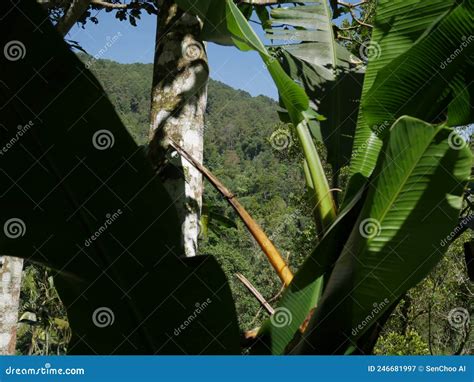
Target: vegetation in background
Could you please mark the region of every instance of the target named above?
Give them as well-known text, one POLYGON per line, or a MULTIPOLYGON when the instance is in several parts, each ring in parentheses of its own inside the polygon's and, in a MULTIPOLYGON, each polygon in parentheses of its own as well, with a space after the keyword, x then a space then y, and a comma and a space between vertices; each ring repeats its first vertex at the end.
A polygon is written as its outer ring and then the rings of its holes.
MULTIPOLYGON (((299 265, 292 282, 283 292, 274 278, 268 298, 276 307, 270 319, 258 315, 238 319, 234 306, 235 297, 239 312, 248 312, 246 300, 227 280, 234 275, 219 247, 236 240, 239 256, 246 248, 251 255, 252 243, 238 222, 232 223, 232 212, 211 192, 206 207, 201 257, 180 258, 179 231, 182 230, 170 196, 163 184, 164 174, 155 172, 146 155, 152 150, 140 146, 127 133, 107 97, 107 92, 69 50, 48 22, 35 29, 23 19, 26 13, 36 23, 47 17, 33 0, 21 2, 13 10, 1 5, 7 33, 0 38, 5 45, 13 35, 30 48, 17 64, 6 55, 0 63, 4 97, 10 101, 1 116, 5 137, 16 133, 15 126, 36 120, 31 132, 5 158, 1 183, 7 188, 12 179, 22 179, 22 191, 2 194, 2 213, 14 217, 16 231, 0 236, 1 249, 6 256, 24 256, 41 242, 41 252, 35 250, 30 259, 51 267, 73 329, 68 354, 241 354, 243 333, 252 354, 466 353, 471 348, 470 313, 464 299, 473 297, 467 282, 452 279, 449 271, 459 269, 440 261, 458 261, 460 250, 445 243, 472 224, 472 197, 466 192, 473 156, 455 127, 473 123, 471 80, 473 45, 465 37, 474 24, 474 0, 379 0, 369 45, 362 42, 359 61, 348 39, 345 47, 338 43, 338 27, 332 27, 340 12, 350 13, 358 25, 347 35, 359 37, 368 31, 357 29, 371 19, 371 8, 354 15, 353 7, 340 1, 311 0, 297 4, 277 0, 253 1, 251 6, 233 1, 211 0, 198 4, 189 0, 175 0, 184 9, 203 19, 203 39, 231 44, 242 50, 257 50, 280 92, 280 123, 273 123, 267 140, 279 159, 273 163, 296 170, 307 185, 307 192, 297 186, 286 193, 269 194, 268 171, 291 180, 291 172, 272 168, 253 136, 249 142, 239 132, 232 141, 223 140, 222 149, 214 152, 214 170, 222 176, 277 242, 281 226, 288 231, 299 223, 287 223, 287 212, 316 219, 306 234, 296 230, 287 249, 290 262, 299 265), (253 6, 273 40, 283 40, 283 45, 265 46, 248 22, 253 6), (173 331, 180 317, 207 299, 205 309, 199 310, 199 325, 182 325, 173 331), (96 237, 102 217, 121 206, 121 218, 96 237), (253 337, 241 331, 262 324, 253 337), (264 177, 261 190, 248 180, 264 177), (449 306, 438 300, 450 294, 449 306), (98 240, 80 244, 87 236, 98 240), (39 79, 36 68, 46 68, 39 79), (344 191, 343 200, 332 194, 344 191), (243 173, 249 175, 232 184, 243 173), (221 225, 212 224, 220 216, 221 225)), ((41 324, 43 332, 33 332, 26 341, 31 352, 48 353, 55 336, 51 319, 37 316, 54 295, 48 275, 40 287, 48 292, 45 300, 25 311, 22 321, 41 324)), ((265 273, 256 253, 237 264, 242 274, 263 284, 259 277, 265 273)), ((56 352, 61 352, 63 338, 56 338, 56 352)), ((217 125, 216 140, 222 139, 223 128, 217 125)), ((221 118, 226 108, 216 107, 221 118)))
POLYGON ((50 271, 46 268, 31 264, 24 268, 23 275, 21 293, 20 297, 21 301, 21 305, 19 311, 19 318, 17 348, 18 354, 33 355, 39 354, 44 355, 62 355, 66 353, 71 334, 66 312, 54 286, 54 281, 50 271))
MULTIPOLYGON (((301 163, 302 157, 297 147, 296 139, 286 125, 280 123, 276 112, 277 102, 265 96, 254 97, 216 81, 210 80, 205 133, 205 165, 226 184, 259 222, 289 262, 292 269, 296 271, 315 244, 315 227, 311 209, 310 197, 305 190, 301 163), (276 131, 280 140, 274 140, 276 131)), ((467 278, 461 243, 467 240, 468 233, 450 247, 449 253, 424 282, 409 292, 385 326, 375 349, 375 354, 429 354, 431 341, 433 354, 453 354, 462 347, 462 354, 473 351, 473 333, 462 328, 453 327, 448 320, 449 312, 457 307, 474 308, 465 303, 473 300, 472 285, 467 278), (431 332, 427 323, 431 313, 431 332)), ((206 235, 201 234, 200 253, 214 255, 219 261, 230 282, 236 305, 241 329, 250 330, 258 327, 269 316, 235 276, 237 272, 243 273, 275 308, 283 286, 259 248, 227 204, 210 185, 206 183, 204 196, 206 206, 236 222, 236 228, 216 224, 206 235)), ((151 64, 121 64, 107 60, 97 60, 92 67, 128 130, 141 145, 147 140, 150 82, 152 68, 151 64)), ((55 323, 66 318, 52 286, 41 278, 48 276, 35 265, 27 267, 22 289, 22 312, 34 311, 41 321, 30 327, 25 323, 20 324, 18 351, 27 355, 34 338, 34 354, 45 354, 44 333, 50 333, 49 353, 64 350, 70 335, 55 323), (30 306, 42 306, 48 294, 53 296, 41 314, 30 306), (61 337, 58 348, 55 341, 56 336, 61 337)), ((325 162, 326 173, 330 175, 331 167, 325 162)))
MULTIPOLYGON (((296 270, 315 243, 314 236, 315 228, 310 205, 306 196, 305 182, 295 137, 290 135, 290 129, 279 122, 276 102, 265 96, 252 97, 247 92, 234 89, 220 82, 211 80, 209 84, 207 110, 204 137, 204 163, 238 198, 262 227, 289 263, 292 270, 296 270)), ((249 330, 259 326, 265 313, 259 311, 259 304, 234 275, 237 271, 245 275, 268 300, 280 293, 282 285, 263 254, 243 225, 236 217, 227 202, 206 181, 203 201, 207 207, 235 221, 237 228, 219 227, 201 236, 200 254, 213 254, 218 259, 227 275, 233 290, 242 327, 249 330)), ((98 60, 91 69, 101 82, 125 125, 139 144, 145 144, 147 139, 150 81, 152 64, 120 64, 107 60, 98 60)))

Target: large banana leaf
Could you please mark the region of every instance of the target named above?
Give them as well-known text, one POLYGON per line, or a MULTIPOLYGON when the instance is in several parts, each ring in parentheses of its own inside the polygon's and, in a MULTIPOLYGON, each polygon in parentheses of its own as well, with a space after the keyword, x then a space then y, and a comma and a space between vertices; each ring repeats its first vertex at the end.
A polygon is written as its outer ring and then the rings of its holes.
POLYGON ((351 165, 351 177, 345 198, 346 203, 351 199, 374 169, 382 143, 382 138, 395 119, 403 115, 412 115, 427 121, 434 122, 447 119, 445 114, 450 103, 449 122, 466 124, 472 121, 472 112, 467 105, 472 104, 472 55, 474 44, 466 44, 466 40, 471 34, 474 23, 473 0, 458 1, 454 0, 380 0, 378 5, 374 31, 368 49, 372 54, 365 77, 361 100, 362 106, 359 115, 354 144, 354 153, 351 165), (443 65, 453 53, 456 57, 449 65, 443 65))
POLYGON ((72 354, 153 354, 157 353, 192 354, 226 354, 239 352, 239 335, 231 293, 223 273, 213 258, 182 259, 179 225, 172 201, 154 173, 144 154, 125 130, 99 83, 67 46, 51 25, 41 7, 33 0, 22 0, 15 3, 2 2, 0 6, 1 29, 0 46, 6 48, 0 58, 0 95, 2 107, 0 114, 0 199, 1 221, 0 249, 3 255, 18 256, 46 265, 56 270, 56 285, 67 310, 74 337, 69 349, 72 354))
POLYGON ((320 302, 301 341, 294 353, 315 354, 325 354, 344 353, 351 344, 355 343, 400 296, 423 279, 444 253, 445 248, 438 244, 457 224, 464 189, 469 178, 472 161, 472 155, 467 147, 460 149, 452 144, 456 137, 452 129, 444 126, 432 125, 410 117, 402 117, 391 128, 370 183, 367 198, 356 224, 332 272, 320 302))
POLYGON ((313 109, 326 118, 322 121, 312 120, 312 131, 315 138, 322 140, 327 148, 328 160, 336 175, 340 168, 348 164, 351 157, 353 139, 356 123, 363 80, 364 70, 360 65, 362 61, 355 59, 344 47, 337 43, 333 31, 332 14, 327 1, 314 0, 302 5, 278 8, 273 9, 270 13, 270 23, 278 26, 267 30, 267 37, 278 42, 283 41, 283 45, 279 45, 276 54, 280 59, 286 72, 296 81, 303 86, 312 103, 313 109))
MULTIPOLYGON (((303 266, 301 270, 295 275, 295 282, 294 289, 300 293, 300 298, 293 301, 299 301, 295 305, 290 298, 294 294, 290 288, 282 299, 280 307, 288 309, 291 312, 293 320, 289 325, 276 327, 269 321, 265 326, 261 333, 266 346, 279 354, 289 342, 304 318, 309 314, 311 308, 314 307, 314 296, 311 294, 317 290, 316 278, 322 273, 320 268, 308 266, 309 259, 313 258, 312 263, 317 264, 314 260, 323 259, 327 256, 328 245, 320 245, 329 243, 329 236, 324 238, 322 242, 313 254, 303 266), (312 288, 298 290, 296 284, 301 281, 303 274, 306 274, 305 278, 312 281, 312 288), (303 296, 302 291, 309 291, 307 296, 303 296)), ((311 85, 316 82, 310 78, 311 73, 313 78, 317 78, 317 73, 314 75, 304 61, 300 60, 303 64, 297 65, 294 57, 285 58, 291 54, 285 53, 286 45, 282 48, 284 61, 288 62, 292 73, 297 73, 291 77, 299 78, 301 82, 306 83, 305 88, 308 94, 308 89, 311 89, 311 85)), ((366 153, 366 150, 370 150, 373 142, 369 140, 360 145, 354 150, 355 156, 363 159, 366 153)), ((372 138, 377 145, 382 142, 377 142, 378 138, 376 134, 372 138)), ((332 241, 331 245, 335 248, 340 241, 332 241)), ((350 221, 345 220, 345 224, 352 226, 354 220, 350 221)), ((346 236, 343 235, 338 239, 344 243, 346 236)), ((383 85, 383 79, 379 78, 377 84, 383 85)), ((312 66, 312 71, 316 73, 317 67, 312 66)), ((286 37, 289 38, 292 31, 288 31, 286 37)), ((333 259, 338 257, 339 253, 335 253, 333 259)), ((304 16, 299 11, 300 19, 304 16)), ((357 181, 357 175, 352 179, 357 181)), ((334 226, 330 231, 335 231, 334 226)), ((388 123, 384 121, 388 129, 388 123)), ((326 117, 329 114, 323 113, 326 117)), ((348 197, 347 202, 351 201, 348 197)), ((393 306, 393 302, 389 305, 393 306)), ((304 26, 309 26, 309 23, 304 26)), ((331 122, 329 117, 328 122, 331 122)), ((358 191, 358 188, 353 191, 358 191)))
POLYGON ((271 354, 276 355, 284 354, 300 336, 299 329, 310 316, 318 301, 323 290, 322 277, 330 271, 340 254, 356 220, 365 199, 365 193, 363 189, 359 194, 338 216, 336 220, 310 256, 308 256, 295 275, 291 283, 284 292, 275 310, 275 316, 265 321, 252 348, 252 354, 271 354), (284 321, 275 317, 281 316, 287 316, 284 321))
POLYGON ((333 35, 331 12, 327 1, 319 0, 311 0, 304 5, 274 8, 270 11, 270 21, 272 25, 281 25, 283 28, 277 28, 267 29, 267 38, 279 41, 284 41, 285 49, 296 57, 319 67, 322 72, 326 72, 328 76, 332 75, 331 70, 339 66, 339 60, 342 63, 347 60, 349 55, 341 57, 341 52, 344 56, 344 50, 340 50, 333 35), (296 44, 301 41, 306 42, 303 44, 296 44))
MULTIPOLYGON (((335 70, 333 76, 328 78, 321 76, 317 67, 297 58, 282 47, 278 54, 285 70, 289 76, 302 85, 310 99, 312 108, 322 115, 325 119, 311 119, 310 124, 313 137, 323 142, 327 150, 327 160, 332 166, 335 179, 339 169, 349 164, 352 154, 352 149, 364 74, 363 69, 345 69, 335 70)), ((286 120, 285 114, 282 119, 286 120)))
POLYGON ((471 122, 470 95, 468 90, 472 86, 466 76, 471 73, 474 68, 469 61, 474 58, 474 36, 468 38, 474 26, 474 0, 464 0, 438 20, 408 51, 399 56, 378 72, 375 81, 377 85, 370 90, 362 105, 362 112, 369 126, 379 125, 384 121, 389 121, 402 115, 410 115, 422 118, 429 121, 446 118, 443 114, 447 104, 453 100, 468 105, 466 119, 448 115, 448 124, 452 126, 451 119, 456 119, 457 124, 464 125, 471 122), (450 83, 455 79, 454 90, 450 83), (412 102, 412 97, 416 97, 416 102, 412 102), (396 88, 402 82, 404 86, 396 88))

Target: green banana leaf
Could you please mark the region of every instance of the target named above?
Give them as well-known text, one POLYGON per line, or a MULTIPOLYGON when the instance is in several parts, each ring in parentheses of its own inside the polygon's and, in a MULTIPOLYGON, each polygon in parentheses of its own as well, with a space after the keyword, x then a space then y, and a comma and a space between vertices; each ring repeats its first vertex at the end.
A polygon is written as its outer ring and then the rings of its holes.
MULTIPOLYGON (((271 40, 284 41, 283 48, 294 56, 315 66, 321 72, 320 76, 330 78, 334 76, 333 70, 342 67, 348 67, 356 62, 344 47, 338 44, 334 35, 332 21, 332 14, 327 2, 320 0, 311 0, 302 5, 286 7, 284 6, 272 9, 270 13, 270 18, 271 24, 275 27, 266 29, 266 37, 271 40)), ((294 4, 294 2, 288 2, 287 3, 294 4)), ((357 62, 361 63, 360 59, 357 62)))
POLYGON ((308 256, 295 275, 291 283, 284 292, 275 309, 275 316, 265 321, 251 350, 253 354, 269 354, 278 355, 285 354, 300 336, 299 329, 304 322, 309 318, 319 299, 322 292, 322 277, 330 272, 342 250, 361 209, 366 192, 362 190, 338 216, 336 220, 310 256, 308 256), (274 318, 281 315, 285 320, 274 318))
POLYGON ((51 267, 55 272, 55 283, 66 307, 74 337, 68 352, 75 354, 239 354, 239 332, 231 293, 224 274, 212 257, 182 258, 179 224, 172 200, 154 173, 144 153, 126 131, 99 83, 67 46, 52 26, 42 8, 33 0, 20 0, 13 8, 8 1, 0 4, 2 31, 0 45, 6 49, 0 59, 0 94, 1 102, 0 125, 0 206, 1 214, 0 249, 2 254, 21 257, 51 267))
MULTIPOLYGON (((362 112, 369 126, 377 126, 386 121, 390 121, 402 115, 409 115, 429 121, 443 120, 447 117, 442 114, 448 104, 453 100, 465 105, 473 104, 469 91, 472 87, 466 75, 471 75, 473 68, 471 61, 474 57, 474 36, 470 36, 474 23, 474 0, 464 0, 444 15, 406 52, 391 61, 389 65, 378 71, 374 84, 363 101, 362 112), (450 84, 456 78, 454 93, 450 84), (394 88, 401 83, 405 85, 398 88, 394 88), (456 55, 453 60, 448 57, 456 55), (463 86, 459 89, 460 81, 463 86)), ((451 119, 456 119, 456 124, 465 125, 472 122, 472 112, 469 106, 465 118, 447 115, 448 126, 453 126, 451 119)))
POLYGON ((465 124, 472 122, 472 108, 463 108, 472 103, 472 57, 474 44, 467 44, 463 37, 470 38, 474 21, 473 1, 439 0, 380 0, 377 6, 376 19, 371 41, 366 43, 365 49, 369 59, 363 87, 360 112, 354 142, 354 152, 351 164, 351 178, 346 192, 344 204, 348 202, 372 173, 382 145, 382 140, 388 129, 397 118, 403 115, 411 115, 430 122, 445 121, 449 114, 448 123, 465 124), (457 56, 448 66, 446 61, 453 53, 457 56))
POLYGON ((283 102, 289 113, 292 122, 295 126, 299 123, 304 120, 303 112, 307 110, 309 106, 309 101, 303 89, 299 86, 285 73, 277 59, 272 56, 250 26, 245 18, 236 5, 231 0, 226 0, 227 8, 227 14, 226 16, 228 29, 232 34, 235 45, 240 49, 245 50, 255 50, 259 53, 275 83, 283 102))
MULTIPOLYGON (((313 0, 302 5, 290 7, 274 8, 270 13, 270 22, 277 27, 267 29, 267 37, 278 42, 283 40, 283 45, 277 45, 275 56, 279 57, 286 72, 299 84, 303 86, 311 101, 312 109, 324 116, 324 120, 312 119, 310 126, 314 137, 322 141, 327 149, 327 160, 332 166, 335 175, 339 169, 347 165, 351 158, 353 138, 356 124, 364 73, 364 68, 361 61, 351 55, 344 47, 337 43, 334 35, 332 21, 332 14, 327 1, 313 0)), ((285 122, 287 118, 283 113, 282 117, 285 122)))
POLYGON ((470 175, 472 156, 468 147, 452 145, 458 137, 452 129, 442 125, 432 125, 411 117, 401 117, 391 128, 368 187, 368 194, 358 219, 334 267, 318 306, 302 339, 293 352, 300 354, 344 354, 349 346, 355 343, 402 294, 422 280, 440 259, 446 249, 440 243, 457 224, 464 190, 470 175))
MULTIPOLYGON (((327 161, 331 164, 335 180, 340 169, 349 164, 352 154, 352 149, 364 74, 364 70, 342 70, 327 80, 318 73, 318 68, 294 56, 283 47, 278 55, 284 69, 297 83, 302 85, 310 99, 312 109, 321 114, 324 118, 314 118, 310 120, 310 126, 313 137, 322 142, 327 150, 327 161)), ((288 118, 280 112, 283 122, 288 118)), ((333 186, 337 185, 336 181, 333 186)))

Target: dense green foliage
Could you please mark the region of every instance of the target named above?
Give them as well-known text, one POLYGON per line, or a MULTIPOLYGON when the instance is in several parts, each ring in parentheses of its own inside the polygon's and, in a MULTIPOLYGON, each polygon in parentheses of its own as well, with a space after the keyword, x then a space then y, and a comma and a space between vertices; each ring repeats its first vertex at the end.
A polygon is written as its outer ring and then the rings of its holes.
POLYGON ((375 354, 394 354, 398 355, 411 354, 472 354, 474 350, 474 333, 469 321, 469 312, 473 311, 474 297, 472 289, 472 283, 468 278, 463 254, 462 243, 472 238, 471 231, 462 236, 450 246, 446 255, 437 266, 421 284, 407 293, 403 298, 386 325, 374 351, 375 354))
MULTIPOLYGON (((419 14, 406 7, 406 2, 381 0, 379 4, 372 43, 384 43, 383 59, 370 60, 365 78, 354 143, 351 177, 346 193, 344 206, 337 219, 311 256, 298 271, 277 308, 291 313, 293 320, 287 325, 278 325, 268 319, 259 333, 258 353, 285 354, 328 354, 371 353, 378 335, 373 317, 383 311, 387 316, 411 287, 420 283, 445 252, 442 245, 433 253, 432 237, 444 237, 455 227, 461 206, 463 191, 469 177, 472 156, 466 146, 454 154, 450 139, 457 134, 450 129, 434 124, 449 110, 449 121, 473 122, 465 117, 470 106, 463 103, 446 109, 446 98, 452 98, 457 92, 449 81, 446 95, 439 83, 418 75, 419 67, 427 67, 422 50, 430 48, 442 57, 446 54, 441 47, 452 47, 461 41, 460 30, 466 30, 472 22, 472 1, 461 2, 440 24, 434 24, 444 9, 431 8, 431 2, 423 3, 429 10, 430 18, 419 19, 419 14), (429 234, 419 223, 429 215, 436 231, 429 234), (316 306, 301 340, 297 339, 300 326, 316 306), (453 184, 447 186, 441 173, 447 163, 453 184), (367 234, 363 228, 367 222, 377 224, 374 234, 367 234), (446 214, 432 214, 440 202, 450 211, 446 214), (381 136, 376 135, 378 128, 386 123, 393 126, 381 136), (321 279, 325 275, 324 287, 321 297, 321 279), (404 150, 411 151, 409 155, 400 155, 404 150), (419 87, 426 87, 426 91, 420 92, 419 87), (394 20, 394 13, 402 16, 394 20), (463 28, 452 28, 455 23, 463 28), (416 116, 419 120, 403 115, 416 116), (410 187, 415 180, 417 187, 410 187)), ((312 35, 318 42, 322 35, 311 15, 315 11, 326 20, 331 18, 326 2, 312 1, 299 7, 271 11, 272 17, 288 19, 287 25, 296 26, 295 30, 285 30, 286 44, 281 48, 287 52, 302 51, 297 61, 305 61, 306 71, 322 72, 316 65, 322 60, 327 61, 317 45, 317 52, 311 53, 303 47, 312 35), (292 38, 303 42, 291 45, 292 38)), ((316 192, 315 208, 322 218, 320 222, 331 223, 335 218, 322 198, 329 194, 329 188, 323 186, 326 179, 304 127, 309 124, 308 113, 300 113, 305 107, 294 99, 289 102, 286 95, 292 92, 281 84, 269 65, 269 70, 279 90, 281 99, 297 132, 311 176, 311 184, 316 192)), ((256 49, 267 64, 266 52, 248 23, 231 0, 227 0, 227 25, 235 37, 234 42, 239 49, 256 49)), ((314 88, 314 81, 301 81, 300 70, 289 72, 293 79, 304 86, 307 94, 314 88)), ((467 51, 465 56, 449 69, 448 80, 455 71, 471 64, 467 51)), ((336 134, 341 128, 334 117, 327 115, 336 134)), ((342 48, 331 43, 334 58, 330 67, 336 66, 336 52, 342 48)), ((328 153, 335 147, 325 140, 328 153)), ((320 75, 322 81, 327 81, 326 76, 320 75)), ((322 98, 316 94, 315 103, 322 98)))
POLYGON ((19 311, 19 320, 17 350, 18 354, 65 354, 67 350, 68 345, 71 335, 66 313, 56 290, 53 277, 48 269, 30 264, 24 268, 22 277, 21 304, 19 311))
MULTIPOLYGON (((221 83, 210 80, 208 110, 205 132, 205 163, 235 194, 262 226, 295 270, 314 245, 314 228, 308 201, 300 196, 305 194, 305 184, 295 138, 289 138, 290 145, 282 150, 275 149, 271 137, 274 131, 288 131, 278 121, 275 102, 267 97, 251 97, 248 93, 233 89, 221 83)), ((462 257, 461 238, 450 249, 449 254, 420 286, 410 291, 393 314, 385 328, 375 350, 379 354, 427 354, 430 350, 435 354, 449 354, 459 351, 468 352, 473 343, 469 328, 453 328, 448 321, 449 311, 458 307, 470 308, 467 303, 472 296, 462 257)), ((242 330, 256 328, 268 316, 235 276, 238 271, 249 279, 273 306, 281 288, 281 283, 259 248, 222 198, 206 182, 205 189, 205 202, 208 207, 236 221, 237 228, 218 227, 201 236, 200 253, 214 255, 220 262, 230 281, 242 330)), ((124 123, 139 144, 147 143, 149 98, 152 66, 144 64, 126 65, 100 59, 92 65, 92 69, 102 84, 124 123)), ((64 351, 53 344, 64 314, 58 307, 54 292, 39 275, 39 271, 29 267, 23 285, 21 313, 35 311, 41 323, 29 328, 25 323, 19 333, 19 352, 28 353, 34 342, 34 353, 45 354, 45 332, 53 339, 49 352, 64 351), (52 293, 50 301, 44 297, 52 293)), ((70 334, 65 330, 61 333, 66 340, 70 334)))
MULTIPOLYGON (((234 193, 245 207, 263 228, 295 270, 314 245, 314 224, 306 199, 301 197, 305 192, 305 183, 301 165, 302 159, 297 153, 297 141, 289 133, 289 129, 279 123, 276 101, 264 96, 252 97, 246 92, 234 89, 220 82, 209 80, 208 103, 204 136, 205 142, 204 164, 234 193), (280 133, 283 143, 280 147, 276 141, 280 133)), ((207 236, 202 235, 200 253, 216 255, 231 282, 242 328, 251 329, 259 325, 266 312, 255 318, 260 305, 234 275, 239 272, 249 279, 266 298, 270 299, 281 290, 281 283, 258 246, 229 206, 210 184, 205 183, 204 203, 211 209, 236 220, 237 228, 220 227, 218 231, 210 230, 207 236)), ((91 65, 91 69, 101 82, 125 125, 139 144, 146 144, 149 125, 148 118, 152 70, 152 64, 120 64, 107 60, 98 60, 91 65)))
MULTIPOLYGON (((37 20, 40 16, 33 1, 10 13, 5 22, 8 30, 33 47, 21 65, 1 62, 6 98, 16 98, 12 92, 28 80, 28 88, 20 87, 21 104, 15 99, 2 116, 7 135, 14 134, 16 122, 27 123, 41 113, 42 118, 5 159, 3 185, 19 175, 28 194, 5 192, 1 206, 6 216, 17 214, 28 221, 29 236, 18 239, 6 232, 0 241, 3 254, 21 256, 35 243, 42 242, 43 258, 36 251, 29 259, 53 268, 58 295, 47 272, 29 267, 30 272, 43 275, 39 284, 26 280, 24 292, 32 298, 22 305, 22 321, 41 330, 20 330, 22 352, 38 353, 61 352, 67 339, 69 321, 73 331, 67 353, 140 354, 158 353, 237 354, 242 351, 234 299, 243 331, 262 324, 250 350, 254 354, 361 354, 374 352, 384 354, 467 353, 471 347, 470 314, 465 300, 473 296, 463 273, 460 247, 447 245, 460 226, 459 212, 472 214, 472 199, 466 192, 473 156, 452 126, 472 123, 471 92, 460 91, 460 84, 468 85, 473 49, 466 49, 439 77, 428 78, 443 57, 458 45, 473 24, 474 0, 453 1, 448 13, 448 2, 432 0, 421 6, 414 0, 379 0, 371 43, 381 47, 381 56, 368 59, 355 134, 348 184, 332 182, 347 192, 339 212, 333 200, 323 158, 332 163, 332 180, 337 179, 337 170, 348 165, 349 152, 341 156, 340 139, 323 139, 317 130, 327 121, 335 123, 331 136, 342 128, 331 113, 318 114, 308 106, 320 96, 310 94, 315 85, 331 80, 321 74, 327 63, 318 68, 312 60, 322 58, 318 48, 307 57, 287 57, 290 65, 284 67, 277 56, 278 50, 307 52, 304 41, 268 50, 233 0, 210 7, 193 7, 213 14, 203 30, 222 20, 236 48, 258 50, 280 93, 280 102, 288 114, 280 120, 293 123, 291 128, 273 119, 276 104, 269 99, 227 94, 210 100, 206 124, 206 162, 232 189, 287 256, 296 273, 284 293, 266 263, 222 199, 210 188, 206 194, 205 211, 211 211, 200 235, 201 256, 177 259, 179 225, 168 193, 138 143, 146 144, 148 122, 147 85, 137 80, 151 77, 128 66, 125 73, 114 73, 105 63, 83 57, 105 86, 82 66, 49 24, 33 29, 23 18, 24 13, 37 20), (245 273, 277 309, 289 313, 289 324, 279 325, 276 315, 264 321, 251 297, 235 280, 235 272, 245 273), (182 312, 196 307, 210 292, 220 303, 199 311, 199 324, 168 339, 182 312), (123 217, 108 229, 107 235, 95 235, 99 218, 120 204, 126 210, 123 217), (121 319, 120 323, 99 334, 96 313, 107 310, 113 321, 115 312, 121 319), (406 6, 407 2, 430 14, 419 20, 406 6), (308 207, 301 168, 302 158, 313 210, 308 207), (21 149, 45 159, 41 170, 21 149), (109 144, 106 148, 97 146, 96 137, 107 132, 109 144), (40 81, 34 74, 48 64, 63 70, 46 70, 40 81), (69 316, 66 324, 57 296, 65 302, 69 316), (227 224, 212 224, 218 214, 227 224), (303 67, 303 82, 294 66, 303 67), (129 333, 126 343, 119 338, 122 332, 129 333), (32 211, 29 202, 42 198, 32 211), (312 212, 316 218, 317 230, 311 224, 312 212), (93 238, 81 247, 83 236, 93 238), (213 340, 223 336, 224 347, 213 340), (227 108, 239 99, 236 110, 227 108), (422 223, 430 219, 430 231, 422 223), (107 94, 113 98, 118 117, 107 94), (316 141, 326 147, 317 151, 316 141), (122 119, 136 140, 131 139, 122 119), (316 76, 306 75, 316 68, 316 76), (389 324, 379 331, 389 317, 389 324)), ((331 27, 333 15, 324 1, 312 0, 312 4, 269 13, 297 29, 285 32, 288 38, 316 31, 313 40, 319 44, 321 35, 308 15, 316 10, 328 25, 331 68, 341 60, 354 64, 349 52, 335 42, 331 27), (300 21, 292 22, 295 11, 300 21)), ((331 112, 349 94, 331 89, 331 112)), ((182 7, 191 7, 187 0, 176 0, 182 7)))

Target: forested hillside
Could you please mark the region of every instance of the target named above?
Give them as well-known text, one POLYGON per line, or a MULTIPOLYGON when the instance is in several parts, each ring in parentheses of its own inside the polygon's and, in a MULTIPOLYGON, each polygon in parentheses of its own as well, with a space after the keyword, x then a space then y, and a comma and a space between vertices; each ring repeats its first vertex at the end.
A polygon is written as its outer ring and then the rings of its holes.
MULTIPOLYGON (((301 165, 302 160, 293 149, 296 143, 279 122, 276 101, 264 96, 253 97, 246 92, 234 89, 220 82, 211 80, 209 84, 207 114, 205 129, 205 144, 204 163, 236 196, 258 222, 293 266, 300 262, 312 247, 311 238, 314 234, 311 212, 305 208, 305 183, 301 165)), ((235 273, 239 272, 249 279, 268 300, 277 295, 281 287, 281 283, 260 249, 223 198, 216 193, 210 184, 206 182, 204 195, 205 211, 209 212, 208 230, 201 235, 201 254, 214 254, 219 259, 231 282, 235 294, 239 295, 238 313, 244 329, 250 329, 258 325, 265 313, 257 315, 258 303, 235 277, 235 273), (222 220, 222 215, 227 216, 232 222, 222 220)), ((91 68, 101 82, 125 124, 138 143, 146 144, 149 125, 150 96, 152 64, 120 64, 107 60, 99 60, 92 63, 91 68)))
MULTIPOLYGON (((302 157, 297 148, 298 142, 278 120, 278 103, 264 96, 252 97, 247 93, 212 80, 209 85, 207 119, 205 127, 205 164, 238 198, 262 227, 295 269, 314 247, 315 228, 308 201, 302 167, 302 157)), ((446 257, 423 283, 404 297, 387 325, 376 349, 381 354, 443 354, 471 352, 473 335, 468 328, 453 326, 453 316, 472 310, 472 298, 464 262, 461 239, 451 246, 446 257)), ((267 313, 260 309, 256 300, 234 276, 238 271, 249 279, 272 305, 279 296, 281 283, 258 246, 222 197, 216 193, 210 183, 205 183, 204 200, 211 212, 222 214, 235 221, 237 228, 227 227, 218 220, 212 225, 212 213, 208 235, 201 235, 201 253, 215 255, 220 261, 231 282, 242 328, 248 330, 258 327, 267 313)), ((149 92, 152 66, 145 64, 126 65, 100 59, 91 67, 101 82, 129 130, 140 143, 145 143, 148 129, 149 92)), ((344 186, 344 175, 340 183, 344 186)))
MULTIPOLYGON (((469 355, 474 353, 474 113, 473 50, 474 0, 332 0, 301 2, 286 0, 132 0, 21 0, 1 3, 2 27, 0 140, 2 229, 0 239, 0 355, 325 355, 469 355), (278 100, 258 95, 251 89, 278 95, 278 100), (251 92, 233 89, 227 82, 251 92)), ((33 359, 7 367, 5 374, 96 375, 89 367, 61 369, 47 361, 40 373, 33 359)), ((383 366, 378 371, 421 371, 466 373, 466 367, 418 366, 407 359, 383 366)), ((278 373, 278 362, 245 369, 250 379, 278 373)), ((128 369, 113 376, 100 364, 100 377, 139 377, 133 360, 128 369)), ((348 379, 348 370, 328 368, 330 380, 348 379)), ((184 364, 182 379, 194 379, 184 364)))
MULTIPOLYGON (((279 121, 277 113, 278 103, 264 96, 255 97, 211 79, 209 86, 207 116, 205 127, 205 165, 234 193, 249 212, 262 226, 294 270, 315 246, 315 228, 302 169, 302 158, 297 147, 297 141, 279 121)), ((456 325, 456 316, 472 309, 472 295, 464 264, 461 239, 450 247, 446 257, 422 284, 405 295, 385 327, 375 350, 379 354, 439 354, 468 353, 472 348, 472 333, 468 327, 456 325)), ((260 249, 223 198, 217 194, 210 184, 206 182, 204 197, 204 215, 207 221, 201 232, 199 253, 214 255, 220 262, 230 281, 242 330, 256 329, 268 315, 235 276, 236 272, 243 274, 274 307, 282 289, 282 284, 260 249)), ((18 352, 32 354, 65 353, 70 333, 66 317, 53 286, 53 279, 46 269, 30 265, 25 268, 22 290, 21 325, 19 331, 18 352)), ((146 144, 149 127, 150 88, 152 68, 151 64, 120 64, 106 60, 90 61, 91 69, 101 82, 125 125, 138 143, 146 144)))

